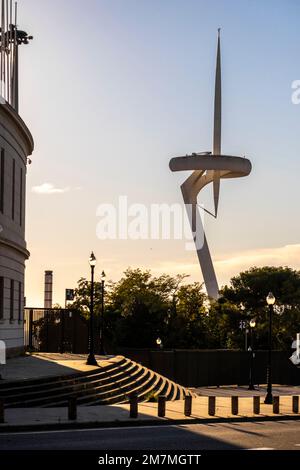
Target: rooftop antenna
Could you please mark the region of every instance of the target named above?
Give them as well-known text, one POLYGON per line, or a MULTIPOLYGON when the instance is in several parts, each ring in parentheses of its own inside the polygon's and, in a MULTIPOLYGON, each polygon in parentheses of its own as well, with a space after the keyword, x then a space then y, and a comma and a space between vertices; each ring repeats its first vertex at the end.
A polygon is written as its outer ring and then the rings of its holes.
POLYGON ((8 99, 11 104, 12 97, 11 80, 11 78, 13 67, 13 45, 12 47, 13 39, 13 0, 10 0, 10 4, 9 25, 9 94, 8 99))
POLYGON ((7 76, 6 85, 6 95, 9 102, 9 45, 10 47, 9 41, 10 37, 9 30, 9 0, 6 0, 6 32, 5 39, 6 61, 5 59, 6 65, 6 78, 7 76))
POLYGON ((1 25, 0 48, 0 80, 1 78, 0 91, 1 97, 4 102, 10 104, 18 114, 19 110, 19 54, 18 50, 20 45, 30 43, 28 42, 34 38, 28 35, 25 31, 18 30, 17 22, 18 20, 18 5, 15 1, 14 10, 14 20, 13 17, 13 0, 1 0, 1 25))
POLYGON ((3 32, 5 31, 5 5, 4 0, 2 0, 1 11, 1 96, 3 96, 3 87, 5 82, 4 77, 4 44, 5 44, 4 40, 4 36, 3 32))

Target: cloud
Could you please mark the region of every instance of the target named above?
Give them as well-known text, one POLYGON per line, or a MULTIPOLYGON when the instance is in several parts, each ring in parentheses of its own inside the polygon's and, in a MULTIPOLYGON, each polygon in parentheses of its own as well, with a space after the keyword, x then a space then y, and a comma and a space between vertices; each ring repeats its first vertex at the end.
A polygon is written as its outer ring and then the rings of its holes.
POLYGON ((40 185, 32 187, 32 192, 39 194, 47 195, 58 194, 66 193, 66 192, 70 191, 70 188, 69 187, 63 188, 55 188, 55 186, 53 184, 49 183, 44 183, 40 185))
MULTIPOLYGON (((261 267, 264 266, 288 266, 293 269, 300 270, 300 244, 286 245, 281 247, 267 248, 261 248, 239 252, 235 252, 219 256, 213 260, 218 280, 220 286, 228 284, 231 278, 248 269, 253 266, 261 267)), ((183 261, 166 262, 152 267, 152 272, 158 274, 166 272, 172 275, 179 273, 184 273, 190 275, 189 281, 203 281, 201 270, 197 261, 193 262, 183 260, 183 261)))
POLYGON ((215 266, 220 279, 220 283, 224 283, 228 282, 230 278, 236 275, 240 272, 248 269, 253 266, 288 266, 294 269, 300 270, 300 244, 296 244, 292 245, 287 245, 280 247, 256 249, 238 253, 233 253, 232 255, 219 257, 219 259, 215 260, 215 266))

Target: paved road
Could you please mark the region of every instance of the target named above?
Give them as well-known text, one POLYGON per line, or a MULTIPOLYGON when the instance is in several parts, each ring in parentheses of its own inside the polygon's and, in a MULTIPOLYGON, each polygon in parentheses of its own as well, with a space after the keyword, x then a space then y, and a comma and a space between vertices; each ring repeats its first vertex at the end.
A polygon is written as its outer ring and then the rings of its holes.
POLYGON ((226 450, 257 449, 300 450, 300 421, 285 421, 241 423, 209 424, 174 426, 146 427, 60 431, 11 434, 0 434, 0 450, 116 450, 198 450, 226 450))

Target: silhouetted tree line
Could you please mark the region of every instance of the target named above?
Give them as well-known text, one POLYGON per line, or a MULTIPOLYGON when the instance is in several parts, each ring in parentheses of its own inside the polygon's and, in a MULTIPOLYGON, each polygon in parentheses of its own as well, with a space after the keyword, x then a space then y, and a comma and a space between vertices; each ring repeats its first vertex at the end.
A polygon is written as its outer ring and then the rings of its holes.
MULTIPOLYGON (((290 349, 291 341, 300 330, 300 272, 286 267, 254 267, 231 279, 230 284, 221 289, 219 300, 215 301, 208 299, 200 283, 187 284, 187 276, 180 275, 174 276, 162 275, 158 277, 153 276, 150 271, 144 271, 140 269, 127 269, 119 282, 108 282, 105 287, 104 336, 106 343, 113 347, 118 346, 137 348, 156 348, 156 338, 161 337, 164 349, 182 348, 193 349, 199 348, 204 349, 245 349, 245 328, 250 329, 248 325, 251 318, 257 319, 254 334, 256 349, 265 349, 267 345, 268 323, 268 309, 266 305, 266 297, 270 290, 276 296, 276 302, 273 323, 273 346, 277 349, 290 349)), ((85 279, 80 279, 75 294, 75 300, 71 308, 80 311, 83 316, 89 317, 90 282, 85 279)), ((99 318, 101 311, 101 283, 95 283, 95 316, 99 318)))

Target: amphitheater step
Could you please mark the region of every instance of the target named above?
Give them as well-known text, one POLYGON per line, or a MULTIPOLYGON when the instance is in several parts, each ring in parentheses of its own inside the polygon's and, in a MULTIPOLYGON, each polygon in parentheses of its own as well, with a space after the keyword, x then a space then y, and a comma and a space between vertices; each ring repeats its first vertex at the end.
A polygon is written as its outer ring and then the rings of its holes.
POLYGON ((118 356, 110 363, 95 370, 60 376, 45 377, 15 381, 0 384, 0 398, 4 400, 5 406, 10 408, 31 407, 59 407, 67 405, 69 398, 76 397, 79 405, 93 406, 98 405, 119 404, 128 402, 130 395, 134 394, 138 396, 139 401, 157 400, 159 395, 165 395, 167 400, 177 400, 182 399, 187 395, 191 395, 190 391, 155 372, 123 356, 118 356))

